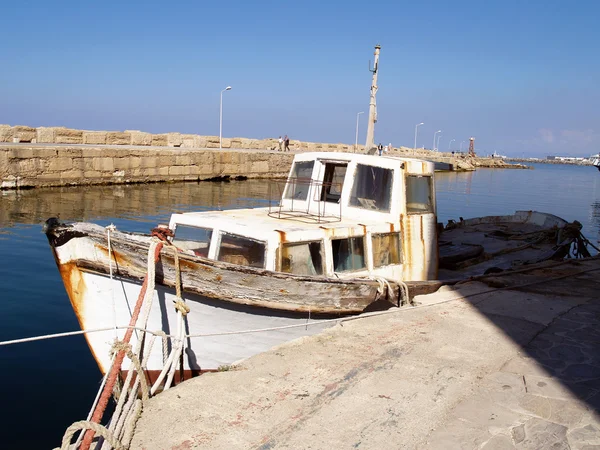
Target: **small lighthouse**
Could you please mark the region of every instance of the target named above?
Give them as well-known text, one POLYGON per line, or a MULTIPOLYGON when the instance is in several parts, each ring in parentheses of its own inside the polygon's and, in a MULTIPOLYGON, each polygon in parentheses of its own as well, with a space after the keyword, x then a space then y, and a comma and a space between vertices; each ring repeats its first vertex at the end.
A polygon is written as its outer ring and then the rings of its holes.
POLYGON ((469 142, 470 140, 469 145, 468 156, 474 157, 476 156, 474 148, 474 142, 475 138, 474 137, 470 137, 469 142))

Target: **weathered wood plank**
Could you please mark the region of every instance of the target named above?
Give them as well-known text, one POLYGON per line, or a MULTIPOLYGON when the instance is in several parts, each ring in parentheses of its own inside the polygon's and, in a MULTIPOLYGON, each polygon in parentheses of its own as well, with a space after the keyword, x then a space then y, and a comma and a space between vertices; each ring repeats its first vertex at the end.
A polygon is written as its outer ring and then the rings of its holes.
MULTIPOLYGON (((389 305, 400 306, 399 287, 391 282, 391 292, 381 292, 378 281, 366 279, 336 279, 295 275, 242 266, 208 259, 178 252, 183 290, 189 292, 229 302, 287 311, 306 312, 318 314, 354 314, 362 312, 372 303, 383 300, 389 305)), ((111 250, 113 262, 113 272, 117 276, 142 280, 146 274, 147 256, 151 240, 150 236, 111 231, 111 250)), ((87 257, 78 257, 76 263, 80 268, 106 274, 110 272, 108 244, 104 228, 91 224, 77 224, 77 227, 61 226, 50 229, 51 243, 62 244, 67 243, 69 234, 76 239, 90 239, 97 251, 87 257)), ((166 246, 162 249, 156 269, 156 282, 169 287, 175 287, 176 271, 174 257, 174 247, 166 246)), ((423 292, 425 285, 415 285, 415 292, 423 292)))

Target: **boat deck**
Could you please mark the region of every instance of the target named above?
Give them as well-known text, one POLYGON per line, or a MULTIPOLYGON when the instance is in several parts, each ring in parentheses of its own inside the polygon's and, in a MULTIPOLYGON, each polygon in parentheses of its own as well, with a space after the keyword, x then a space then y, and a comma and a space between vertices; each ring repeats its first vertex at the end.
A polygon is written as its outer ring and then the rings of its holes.
POLYGON ((381 220, 344 217, 338 221, 324 223, 320 223, 315 220, 303 220, 299 212, 297 217, 283 218, 276 218, 269 215, 269 208, 256 208, 252 209, 238 209, 219 211, 193 212, 183 214, 179 216, 193 221, 197 221, 205 226, 209 225, 213 226, 218 224, 221 226, 233 228, 246 231, 249 236, 256 233, 256 230, 276 230, 286 232, 300 232, 308 230, 316 230, 322 228, 339 228, 358 227, 364 225, 376 225, 381 224, 381 220))

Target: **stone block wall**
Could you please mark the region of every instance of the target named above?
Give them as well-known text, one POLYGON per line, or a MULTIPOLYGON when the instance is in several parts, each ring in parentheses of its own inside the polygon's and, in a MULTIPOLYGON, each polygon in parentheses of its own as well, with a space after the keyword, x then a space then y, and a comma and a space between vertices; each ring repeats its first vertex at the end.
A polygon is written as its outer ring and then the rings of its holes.
MULTIPOLYGON (((136 146, 148 146, 182 148, 219 148, 219 137, 190 134, 183 134, 175 132, 160 134, 153 134, 137 130, 111 131, 76 130, 63 127, 37 127, 0 125, 0 143, 41 143, 103 145, 136 146)), ((235 149, 278 150, 278 140, 274 138, 260 139, 254 139, 235 137, 222 139, 222 148, 235 149)), ((295 151, 363 152, 365 146, 359 146, 355 149, 354 145, 326 143, 318 143, 295 140, 290 140, 290 148, 295 151)))
MULTIPOLYGON (((236 150, 218 151, 203 149, 123 147, 63 146, 38 146, 33 144, 14 146, 8 145, 0 146, 0 189, 14 189, 32 187, 78 185, 136 183, 166 181, 195 181, 226 177, 267 178, 287 176, 294 154, 265 151, 250 151, 236 150)), ((113 140, 122 139, 122 135, 114 135, 113 140)))
MULTIPOLYGON (((136 130, 118 131, 97 131, 77 130, 60 127, 38 127, 0 125, 0 189, 12 189, 24 187, 100 184, 115 184, 166 181, 202 180, 221 177, 273 178, 287 175, 294 153, 277 152, 278 143, 276 139, 223 138, 222 143, 223 150, 219 152, 219 137, 176 133, 153 134, 136 130), (22 145, 10 145, 17 141, 22 145)), ((389 154, 394 155, 450 163, 457 169, 471 170, 477 167, 509 167, 502 160, 472 159, 446 153, 400 147, 392 150, 389 154)), ((364 147, 344 144, 315 143, 293 140, 289 145, 294 152, 307 151, 351 152, 364 153, 364 147)))

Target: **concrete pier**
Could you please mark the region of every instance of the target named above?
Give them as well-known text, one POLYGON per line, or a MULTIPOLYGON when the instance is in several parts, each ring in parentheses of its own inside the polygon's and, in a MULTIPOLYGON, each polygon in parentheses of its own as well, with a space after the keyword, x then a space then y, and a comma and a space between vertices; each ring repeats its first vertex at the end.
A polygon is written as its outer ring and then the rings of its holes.
POLYGON ((417 297, 420 307, 403 309, 384 315, 346 322, 318 335, 292 342, 245 361, 230 371, 200 376, 156 396, 145 405, 131 448, 158 449, 228 449, 235 448, 282 449, 404 448, 409 449, 592 449, 600 447, 600 294, 600 258, 579 262, 547 263, 533 271, 508 275, 499 274, 474 282, 445 288, 432 295, 417 297))

